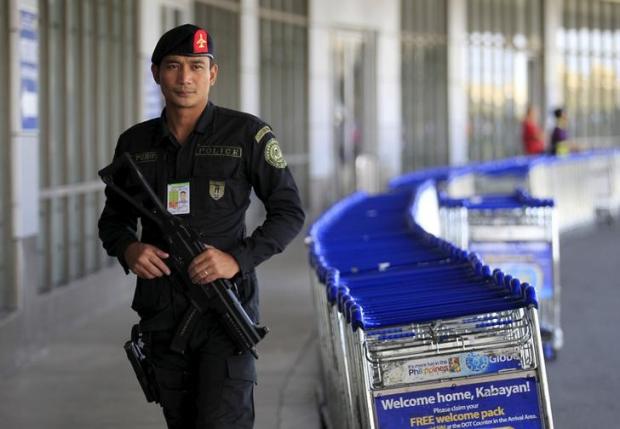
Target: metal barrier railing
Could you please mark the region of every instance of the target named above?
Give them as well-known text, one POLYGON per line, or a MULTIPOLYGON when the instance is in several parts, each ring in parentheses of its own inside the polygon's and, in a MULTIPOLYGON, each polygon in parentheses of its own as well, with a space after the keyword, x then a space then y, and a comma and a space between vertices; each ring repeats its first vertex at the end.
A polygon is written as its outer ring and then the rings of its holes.
POLYGON ((392 180, 388 186, 392 189, 414 188, 423 181, 430 179, 437 181, 437 188, 451 198, 466 198, 478 195, 495 194, 509 194, 519 187, 529 192, 533 197, 553 199, 556 206, 558 227, 561 232, 596 222, 600 218, 611 219, 617 216, 620 210, 620 149, 607 149, 561 156, 519 157, 467 166, 451 167, 436 167, 403 175, 392 180))
POLYGON ((620 151, 603 151, 573 155, 561 158, 550 158, 533 166, 529 174, 530 191, 533 196, 543 198, 553 198, 557 206, 559 231, 563 231, 595 222, 603 212, 609 216, 616 216, 620 207, 620 175, 618 171, 620 151))

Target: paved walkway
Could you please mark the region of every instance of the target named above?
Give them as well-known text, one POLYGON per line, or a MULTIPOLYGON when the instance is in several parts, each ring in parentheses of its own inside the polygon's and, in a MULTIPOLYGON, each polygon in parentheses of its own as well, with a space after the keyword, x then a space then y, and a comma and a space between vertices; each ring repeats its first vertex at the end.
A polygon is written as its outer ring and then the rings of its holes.
MULTIPOLYGON (((0 429, 164 429, 165 425, 158 406, 146 403, 128 364, 122 346, 136 317, 128 304, 106 313, 55 340, 35 358, 34 363, 18 371, 0 384, 0 429)), ((275 256, 260 269, 262 320, 272 331, 259 346, 260 357, 258 362, 259 384, 256 390, 256 429, 296 428, 303 429, 315 429, 319 427, 319 418, 314 401, 317 366, 315 346, 316 329, 313 324, 309 277, 302 239, 297 239, 285 255, 275 256)))
POLYGON ((594 230, 585 231, 563 238, 561 247, 562 317, 565 344, 556 361, 547 365, 551 399, 556 429, 620 428, 620 370, 620 275, 620 222, 611 227, 602 226, 594 230))
MULTIPOLYGON (((121 346, 135 317, 128 306, 112 310, 53 341, 29 366, 18 371, 0 384, 0 427, 4 429, 165 429, 158 407, 145 402, 126 361, 121 346)), ((562 298, 565 338, 565 347, 560 353, 557 361, 548 365, 552 402, 556 425, 558 429, 609 428, 616 427, 620 409, 617 399, 620 394, 620 344, 617 330, 620 325, 620 283, 617 272, 620 262, 620 226, 616 225, 563 238, 561 253, 563 293, 562 298)), ((275 257, 260 269, 262 318, 272 331, 259 347, 256 429, 319 429, 319 423, 314 396, 317 367, 314 321, 305 252, 301 239, 297 240, 286 255, 275 257)))

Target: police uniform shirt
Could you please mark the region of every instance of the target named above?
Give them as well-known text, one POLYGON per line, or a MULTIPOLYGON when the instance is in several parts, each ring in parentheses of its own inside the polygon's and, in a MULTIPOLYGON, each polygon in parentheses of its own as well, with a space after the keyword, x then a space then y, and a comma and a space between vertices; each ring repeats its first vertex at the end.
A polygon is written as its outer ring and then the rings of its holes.
MULTIPOLYGON (((219 107, 209 102, 198 120, 194 130, 184 144, 179 144, 168 129, 165 120, 165 109, 161 117, 138 124, 124 132, 119 138, 114 157, 128 151, 165 206, 168 184, 189 182, 189 201, 190 213, 178 215, 187 218, 192 226, 198 231, 204 242, 232 255, 240 266, 239 280, 254 277, 254 267, 275 254, 281 252, 300 230, 305 220, 297 188, 274 135, 269 126, 252 115, 219 107), (267 219, 250 236, 246 238, 245 213, 250 203, 251 188, 265 205, 267 219)), ((106 189, 106 204, 99 222, 99 234, 107 253, 118 258, 127 271, 123 255, 128 245, 137 240, 137 214, 110 190, 106 189)), ((152 280, 139 279, 132 306, 143 317, 154 314, 170 305, 174 298, 169 281, 165 277, 152 280)), ((149 243, 167 251, 157 227, 146 219, 142 219, 142 242, 149 243)), ((117 180, 130 194, 140 195, 140 187, 129 174, 117 180)), ((255 291, 240 291, 242 302, 252 298, 255 291)))

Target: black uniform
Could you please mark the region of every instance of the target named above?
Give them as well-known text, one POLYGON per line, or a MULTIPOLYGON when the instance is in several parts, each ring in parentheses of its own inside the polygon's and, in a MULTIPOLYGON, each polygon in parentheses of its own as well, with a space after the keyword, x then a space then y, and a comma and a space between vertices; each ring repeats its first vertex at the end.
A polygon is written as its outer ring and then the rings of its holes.
MULTIPOLYGON (((186 143, 181 146, 167 128, 164 111, 162 117, 139 124, 120 135, 114 158, 125 152, 131 153, 144 175, 165 205, 168 184, 189 182, 190 214, 182 214, 200 234, 204 242, 232 255, 239 264, 240 273, 233 279, 238 286, 240 300, 253 320, 258 322, 258 299, 255 266, 282 250, 302 228, 304 216, 296 186, 270 127, 254 116, 215 106, 209 102, 186 143), (266 207, 266 221, 247 238, 244 217, 250 202, 251 188, 266 207)), ((141 317, 141 324, 148 335, 147 351, 155 366, 164 413, 170 428, 251 428, 254 416, 252 391, 255 380, 254 358, 250 354, 235 355, 234 347, 215 318, 209 314, 204 315, 192 335, 185 355, 172 352, 169 348, 173 334, 188 305, 186 298, 172 286, 169 278, 165 276, 154 280, 138 279, 132 307, 141 317)), ((118 257, 127 272, 123 256, 128 244, 137 241, 137 214, 111 191, 106 190, 106 205, 99 221, 100 237, 107 252, 118 257)), ((141 241, 168 250, 160 239, 157 227, 143 218, 141 241)), ((128 193, 137 195, 140 189, 130 175, 120 180, 128 193)))

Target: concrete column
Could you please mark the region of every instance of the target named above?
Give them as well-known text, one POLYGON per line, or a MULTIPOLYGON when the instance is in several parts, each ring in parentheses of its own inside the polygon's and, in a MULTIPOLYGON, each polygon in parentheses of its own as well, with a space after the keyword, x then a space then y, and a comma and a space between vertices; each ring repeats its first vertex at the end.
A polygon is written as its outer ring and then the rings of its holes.
POLYGON ((38 8, 36 0, 15 0, 10 3, 10 45, 11 49, 10 70, 10 106, 12 106, 10 123, 11 131, 11 142, 10 149, 11 157, 12 211, 13 233, 16 238, 23 238, 33 236, 38 232, 39 170, 39 129, 40 123, 38 110, 39 84, 39 66, 38 43, 39 36, 38 19, 38 8))
POLYGON ((330 42, 330 32, 327 20, 323 15, 328 4, 325 0, 310 1, 309 8, 309 33, 308 37, 309 57, 309 80, 308 84, 309 104, 309 131, 308 129, 310 163, 309 168, 311 200, 310 204, 312 211, 316 213, 325 207, 334 195, 334 186, 329 186, 330 177, 334 176, 335 172, 333 132, 333 101, 331 79, 332 60, 330 42))
POLYGON ((558 37, 562 24, 563 3, 562 0, 546 0, 544 3, 544 15, 543 19, 544 25, 543 32, 544 40, 543 51, 545 98, 543 108, 546 117, 552 108, 564 104, 564 97, 561 71, 562 67, 562 56, 558 42, 558 37))
POLYGON ((468 113, 467 90, 467 32, 466 17, 467 19, 466 0, 448 0, 447 4, 448 16, 448 108, 449 146, 449 158, 451 166, 468 163, 468 113))
POLYGON ((14 279, 12 283, 13 287, 6 301, 20 311, 28 300, 26 295, 33 292, 37 285, 36 254, 36 238, 39 228, 39 130, 40 124, 38 99, 39 95, 39 51, 38 4, 36 0, 12 0, 9 7, 10 21, 10 66, 9 70, 10 92, 9 96, 11 137, 9 147, 10 160, 11 210, 13 244, 13 256, 12 261, 14 279))
POLYGON ((400 25, 400 2, 396 1, 382 2, 381 13, 375 16, 380 22, 377 47, 377 106, 376 110, 378 127, 377 138, 377 153, 379 161, 380 181, 381 189, 392 178, 401 173, 401 164, 403 141, 401 126, 402 117, 401 94, 401 70, 400 25))
POLYGON ((260 115, 260 33, 259 0, 241 0, 240 51, 240 62, 241 76, 240 89, 241 87, 240 102, 241 110, 247 112, 257 115, 260 115))

